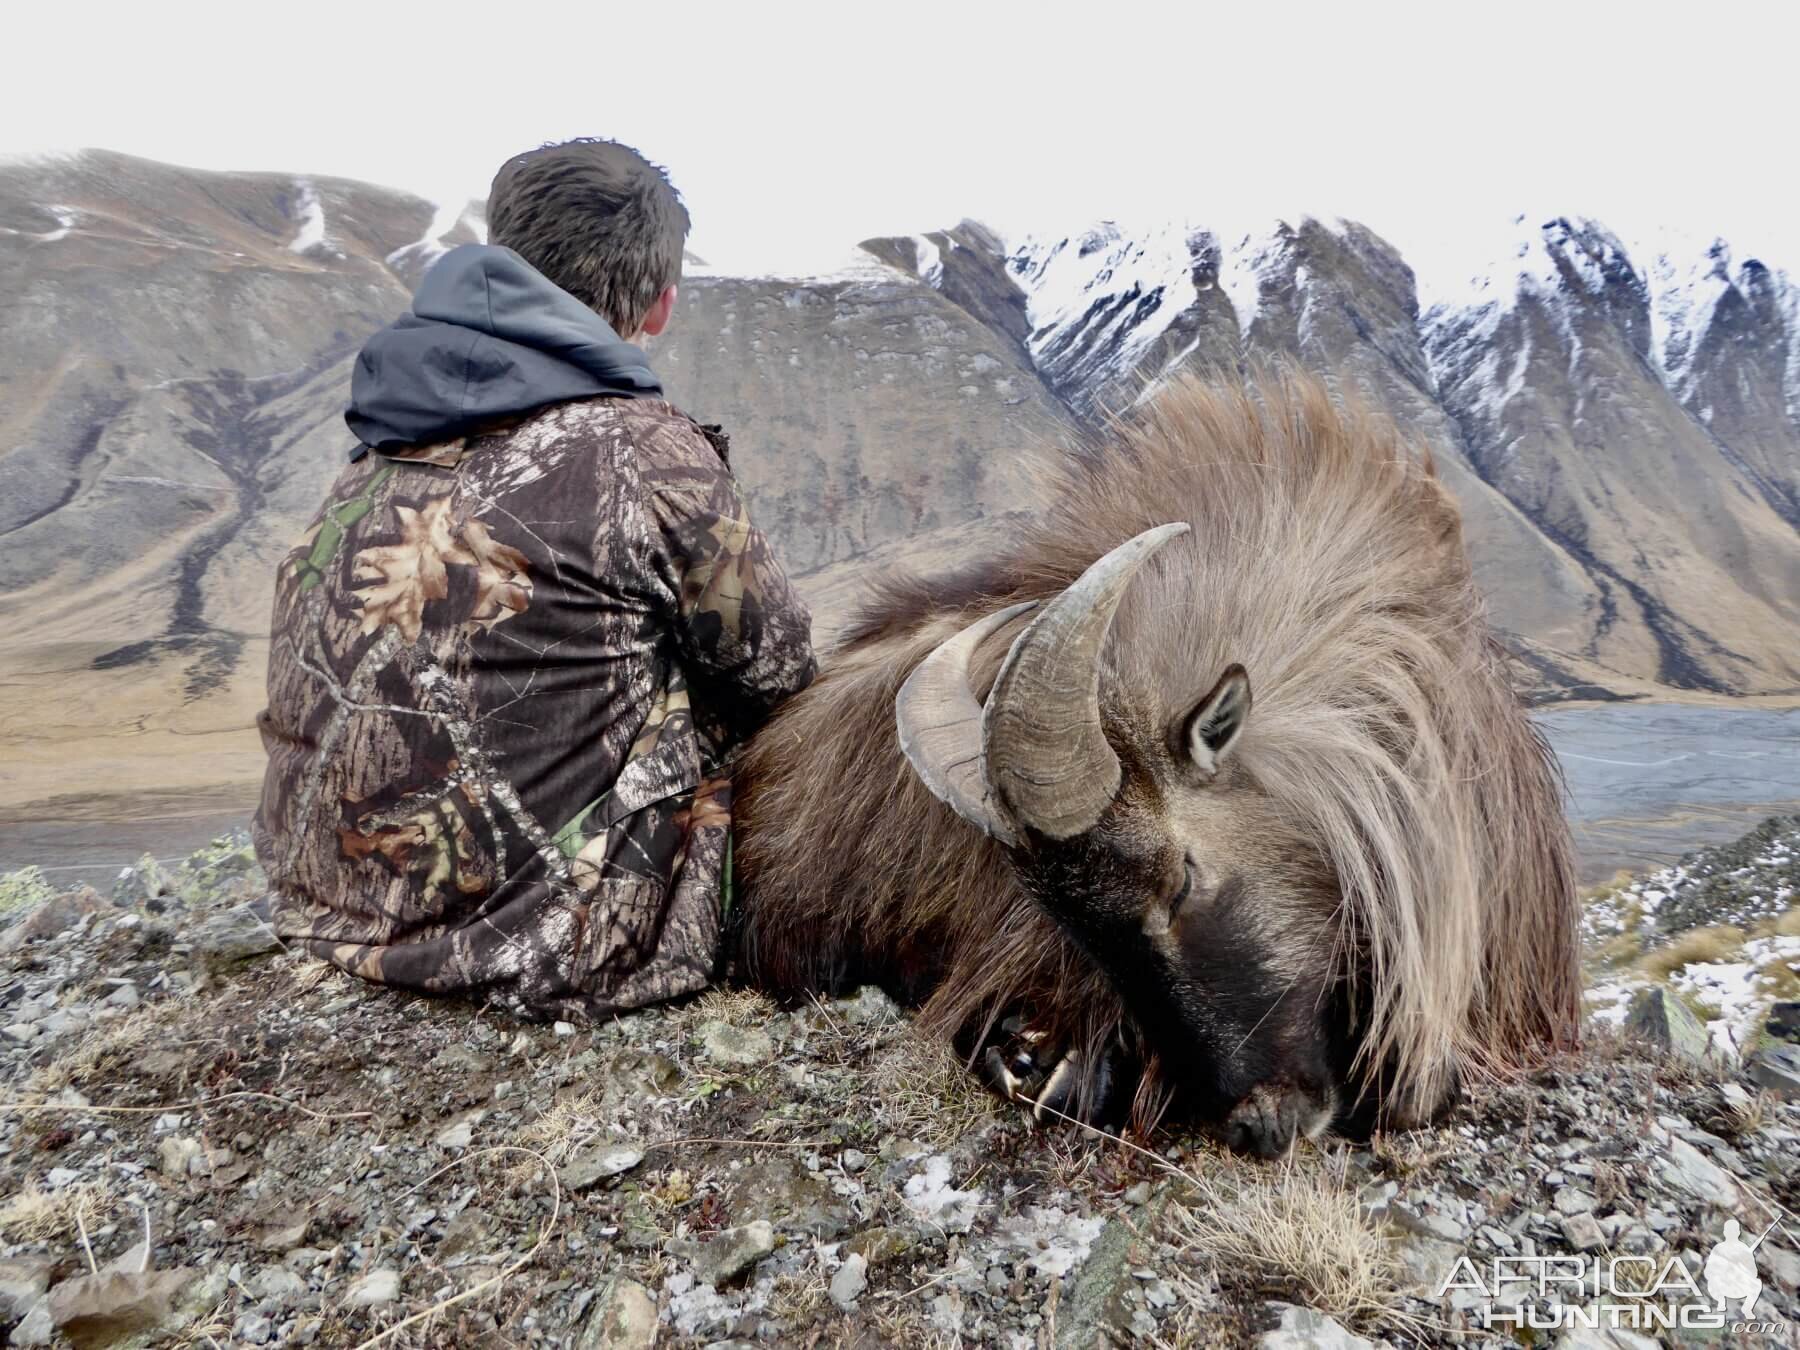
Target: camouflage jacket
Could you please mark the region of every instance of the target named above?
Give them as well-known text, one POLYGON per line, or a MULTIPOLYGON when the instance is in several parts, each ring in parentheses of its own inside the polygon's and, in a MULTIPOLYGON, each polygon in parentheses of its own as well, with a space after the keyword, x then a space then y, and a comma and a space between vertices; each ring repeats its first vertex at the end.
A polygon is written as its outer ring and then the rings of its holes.
POLYGON ((729 878, 730 786, 722 774, 726 753, 814 674, 809 617, 746 512, 725 461, 725 441, 660 401, 603 398, 555 405, 487 434, 352 463, 278 573, 263 739, 270 758, 254 838, 273 887, 277 931, 366 978, 423 991, 484 993, 529 1016, 600 1015, 696 990, 713 975, 729 878))

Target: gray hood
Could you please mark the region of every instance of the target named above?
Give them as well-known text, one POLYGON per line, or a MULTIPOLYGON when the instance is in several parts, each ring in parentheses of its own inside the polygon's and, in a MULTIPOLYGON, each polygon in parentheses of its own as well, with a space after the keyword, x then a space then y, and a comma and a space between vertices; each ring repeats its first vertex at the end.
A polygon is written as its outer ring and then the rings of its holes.
POLYGON ((598 396, 660 397, 662 389, 639 347, 622 341, 605 319, 540 274, 510 248, 471 244, 455 247, 430 268, 417 291, 411 312, 369 338, 356 361, 346 422, 363 448, 396 449, 445 441, 489 423, 555 403, 598 396))

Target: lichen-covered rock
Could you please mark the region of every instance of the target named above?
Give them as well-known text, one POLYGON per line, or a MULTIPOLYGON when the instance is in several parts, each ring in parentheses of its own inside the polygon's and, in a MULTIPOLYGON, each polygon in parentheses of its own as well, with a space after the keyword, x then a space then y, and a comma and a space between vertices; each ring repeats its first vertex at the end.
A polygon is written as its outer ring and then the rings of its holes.
POLYGON ((659 1326, 655 1298, 640 1284, 627 1278, 616 1278, 607 1283, 594 1299, 587 1318, 576 1341, 576 1350, 651 1350, 656 1340, 659 1326))
POLYGON ((768 1062, 774 1055, 773 1041, 767 1033, 757 1029, 737 1027, 721 1021, 707 1021, 700 1029, 702 1047, 708 1059, 722 1066, 739 1068, 756 1066, 768 1062))
POLYGON ((698 1247, 695 1256, 695 1266, 700 1279, 715 1288, 724 1288, 742 1280, 756 1263, 775 1250, 774 1229, 767 1220, 757 1220, 742 1226, 720 1232, 698 1247))
POLYGON ((1705 1026, 1674 992, 1660 986, 1649 986, 1640 991, 1631 1002, 1624 1024, 1626 1030, 1663 1052, 1696 1061, 1704 1061, 1709 1055, 1709 1036, 1705 1026))

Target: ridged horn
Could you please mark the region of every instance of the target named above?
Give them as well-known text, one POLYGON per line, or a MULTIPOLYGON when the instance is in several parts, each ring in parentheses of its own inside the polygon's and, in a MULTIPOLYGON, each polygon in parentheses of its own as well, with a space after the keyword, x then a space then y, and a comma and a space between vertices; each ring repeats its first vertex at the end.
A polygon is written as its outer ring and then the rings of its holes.
POLYGON ((970 687, 970 662, 980 644, 1015 618, 1037 607, 1036 601, 1006 607, 967 627, 935 649, 907 678, 896 697, 896 723, 901 750, 924 785, 966 820, 1004 844, 1017 844, 1017 831, 993 797, 983 766, 983 708, 970 687))
POLYGON ((1009 819, 1055 841, 1069 839, 1091 830, 1116 795, 1122 769, 1103 732, 1099 701, 1102 650, 1116 610, 1130 581, 1154 553, 1191 528, 1185 523, 1170 523, 1145 531, 1101 557, 1034 619, 1012 646, 990 694, 982 722, 986 786, 1009 819))

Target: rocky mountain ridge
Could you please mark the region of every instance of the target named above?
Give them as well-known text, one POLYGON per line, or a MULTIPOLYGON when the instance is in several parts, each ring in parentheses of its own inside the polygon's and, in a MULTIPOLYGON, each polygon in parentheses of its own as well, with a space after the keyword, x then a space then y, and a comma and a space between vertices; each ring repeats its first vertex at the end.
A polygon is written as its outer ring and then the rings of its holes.
MULTIPOLYGON (((1417 279, 1399 252, 1361 225, 1305 219, 1246 237, 1180 227, 1134 232, 1110 224, 1070 237, 1008 242, 978 223, 864 242, 855 263, 822 278, 687 276, 680 320, 651 354, 675 399, 703 419, 726 422, 752 508, 833 628, 856 595, 860 559, 928 565, 973 552, 1028 500, 1029 461, 1182 368, 1233 375, 1251 360, 1292 359, 1383 405, 1433 448, 1456 494, 1494 619, 1549 698, 1791 693, 1800 688, 1800 548, 1793 505, 1800 499, 1800 360, 1794 287, 1783 271, 1723 249, 1640 264, 1592 222, 1522 222, 1522 251, 1486 282, 1422 310, 1417 279)), ((167 797, 243 804, 262 767, 251 724, 260 700, 269 570, 338 471, 348 438, 338 418, 357 344, 405 306, 411 285, 439 251, 482 234, 481 212, 338 179, 208 173, 91 151, 71 158, 0 166, 0 296, 11 317, 0 342, 0 616, 13 636, 0 655, 0 822, 163 809, 167 797)))
POLYGON ((1594 220, 1518 218, 1513 247, 1486 272, 1421 309, 1417 278, 1398 252, 1363 225, 1307 219, 1235 238, 1179 224, 1132 232, 1108 221, 1078 235, 1024 241, 1007 251, 977 226, 864 245, 960 302, 956 276, 975 272, 974 253, 1012 285, 983 289, 971 313, 1023 317, 1021 344, 1048 387, 1083 421, 1124 412, 1179 369, 1233 373, 1252 361, 1295 360, 1388 407, 1407 430, 1431 445, 1464 506, 1472 550, 1497 622, 1551 685, 1621 688, 1634 680, 1711 693, 1791 692, 1800 682, 1794 641, 1800 598, 1800 290, 1786 273, 1755 259, 1736 260, 1723 240, 1649 254, 1640 265, 1618 237, 1594 220))

